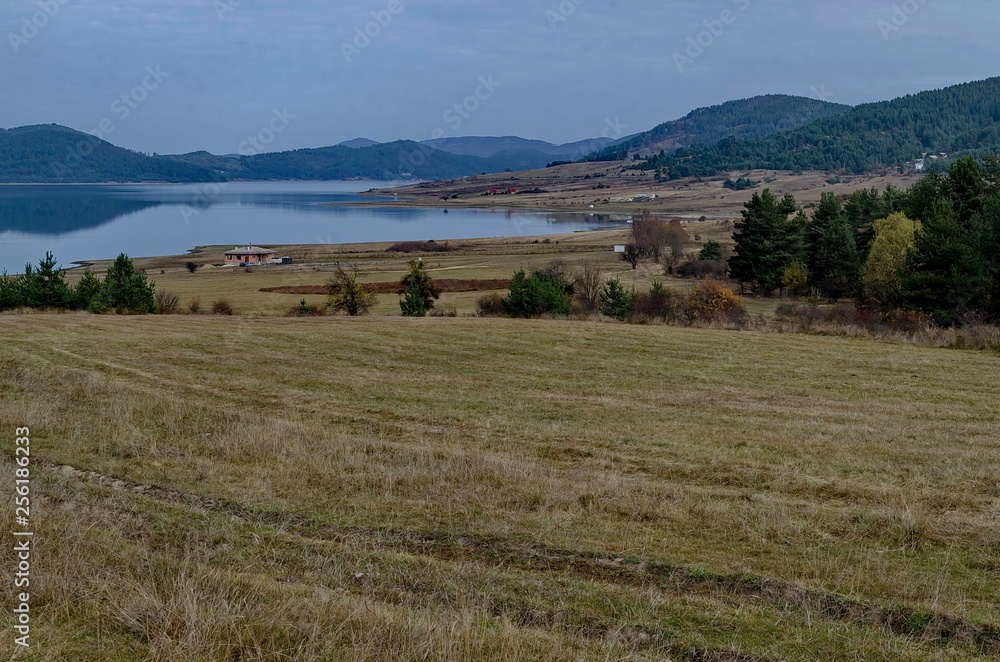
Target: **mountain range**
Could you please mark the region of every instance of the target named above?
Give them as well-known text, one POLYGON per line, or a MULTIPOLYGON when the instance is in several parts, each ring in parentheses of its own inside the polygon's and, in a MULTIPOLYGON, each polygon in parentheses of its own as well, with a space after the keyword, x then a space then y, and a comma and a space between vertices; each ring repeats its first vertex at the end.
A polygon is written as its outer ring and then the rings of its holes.
POLYGON ((733 135, 711 145, 697 146, 650 158, 636 167, 655 170, 670 179, 698 176, 710 176, 733 170, 769 169, 778 170, 816 170, 862 173, 881 168, 903 168, 928 154, 936 157, 1000 151, 1000 77, 900 97, 894 100, 861 105, 788 131, 778 132, 753 140, 743 140, 733 135))
POLYGON ((646 132, 616 139, 600 138, 561 145, 515 137, 463 137, 382 143, 360 138, 334 146, 261 154, 220 156, 201 151, 178 155, 149 155, 117 147, 94 136, 56 125, 40 125, 0 130, 0 183, 193 182, 233 180, 448 179, 478 174, 540 168, 555 161, 643 159, 632 167, 656 170, 661 177, 709 176, 730 170, 769 169, 862 172, 884 166, 901 167, 927 152, 950 154, 1000 149, 1000 77, 856 107, 800 97, 772 95, 734 101, 698 110, 646 132))

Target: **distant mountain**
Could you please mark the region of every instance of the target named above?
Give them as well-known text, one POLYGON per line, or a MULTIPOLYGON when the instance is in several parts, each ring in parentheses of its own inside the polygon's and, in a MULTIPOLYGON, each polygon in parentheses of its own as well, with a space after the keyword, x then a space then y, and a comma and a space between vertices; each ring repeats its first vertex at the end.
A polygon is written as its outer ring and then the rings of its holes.
POLYGON ((801 97, 782 95, 765 95, 694 110, 683 118, 662 124, 649 131, 638 134, 617 145, 601 149, 591 160, 619 160, 634 154, 646 156, 693 146, 712 144, 731 136, 743 139, 753 139, 797 128, 819 119, 840 114, 850 110, 850 106, 801 97))
POLYGON ((210 181, 214 174, 206 168, 173 159, 149 156, 115 146, 94 136, 57 125, 50 124, 23 127, 6 130, 0 129, 0 183, 77 183, 153 181, 170 182, 210 181))
POLYGON ((540 168, 553 161, 562 160, 577 160, 597 150, 619 143, 625 139, 596 138, 560 145, 538 140, 530 140, 513 136, 495 137, 470 136, 427 140, 421 143, 449 153, 492 159, 498 163, 516 170, 540 168))
POLYGON ((1000 151, 1000 77, 985 80, 907 96, 890 101, 866 104, 787 132, 774 134, 757 140, 727 139, 712 145, 692 148, 649 160, 640 167, 662 171, 670 178, 714 175, 724 171, 757 169, 842 171, 860 173, 884 166, 901 167, 925 154, 1000 151))
POLYGON ((342 142, 337 145, 338 146, 346 147, 355 149, 369 147, 380 144, 376 141, 361 137, 342 142))
POLYGON ((379 180, 408 179, 448 179, 486 172, 502 171, 503 167, 490 160, 469 156, 451 154, 411 141, 398 141, 355 149, 339 146, 255 155, 241 158, 238 169, 230 170, 230 176, 248 179, 278 179, 333 180, 359 178, 379 180))

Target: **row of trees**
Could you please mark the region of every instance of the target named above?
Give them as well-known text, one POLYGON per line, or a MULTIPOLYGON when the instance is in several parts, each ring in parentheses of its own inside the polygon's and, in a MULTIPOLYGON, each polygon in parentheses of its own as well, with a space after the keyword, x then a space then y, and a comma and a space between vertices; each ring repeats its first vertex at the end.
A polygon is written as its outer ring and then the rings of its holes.
POLYGON ((954 163, 946 175, 931 173, 907 191, 889 187, 883 194, 875 189, 857 192, 844 202, 826 193, 811 218, 798 209, 791 194, 779 199, 768 190, 756 195, 746 204, 734 233, 735 255, 728 261, 731 278, 765 295, 784 288, 795 293, 816 292, 832 299, 855 297, 863 306, 885 311, 901 309, 923 312, 942 325, 953 325, 972 313, 994 320, 1000 319, 1000 162, 993 156, 983 162, 965 156, 954 163))
POLYGON ((73 310, 87 310, 98 313, 114 311, 121 314, 139 314, 156 313, 155 287, 125 254, 121 254, 109 268, 104 278, 98 278, 90 269, 86 270, 75 286, 68 284, 64 270, 60 268, 51 252, 47 252, 45 257, 35 266, 28 264, 20 276, 8 276, 5 272, 0 278, 0 311, 21 308, 73 310))

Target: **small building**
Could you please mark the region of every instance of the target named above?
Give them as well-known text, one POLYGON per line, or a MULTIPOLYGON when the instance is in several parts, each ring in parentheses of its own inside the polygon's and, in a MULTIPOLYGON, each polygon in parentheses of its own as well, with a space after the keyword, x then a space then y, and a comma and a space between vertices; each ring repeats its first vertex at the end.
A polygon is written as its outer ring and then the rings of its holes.
POLYGON ((225 263, 232 266, 239 265, 272 264, 276 254, 275 251, 251 245, 242 246, 237 246, 233 250, 225 252, 225 263))

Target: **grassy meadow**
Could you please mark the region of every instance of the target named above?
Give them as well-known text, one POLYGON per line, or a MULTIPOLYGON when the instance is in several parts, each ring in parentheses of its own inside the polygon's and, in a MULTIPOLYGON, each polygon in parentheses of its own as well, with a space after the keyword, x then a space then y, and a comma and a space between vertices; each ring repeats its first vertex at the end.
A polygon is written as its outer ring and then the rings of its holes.
MULTIPOLYGON (((42 660, 716 660, 724 662, 795 660, 990 660, 1000 655, 1000 406, 1000 355, 834 337, 586 322, 459 318, 114 317, 80 314, 0 315, 0 420, 9 437, 24 424, 32 428, 35 549, 31 655, 14 651, 9 633, 0 646, 6 658, 42 660)), ((2 592, 3 620, 8 633, 13 596, 2 592)), ((9 544, 0 553, 5 568, 15 564, 9 544)), ((14 473, 9 449, 2 470, 14 473)))

